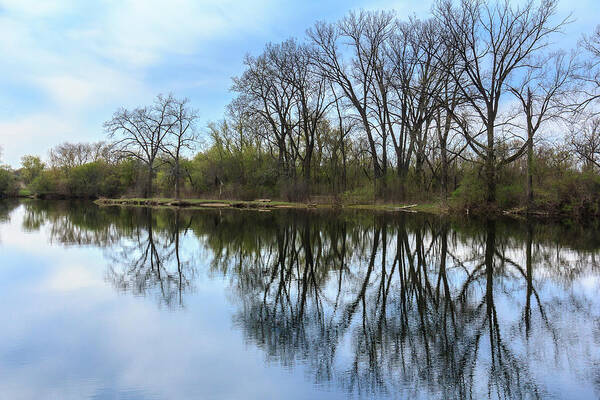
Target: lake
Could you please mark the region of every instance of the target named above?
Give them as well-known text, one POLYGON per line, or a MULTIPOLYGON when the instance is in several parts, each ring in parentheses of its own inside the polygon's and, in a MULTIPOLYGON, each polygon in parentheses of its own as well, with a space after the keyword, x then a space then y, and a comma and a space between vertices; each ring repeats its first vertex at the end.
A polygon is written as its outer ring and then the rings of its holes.
POLYGON ((472 399, 490 398, 525 399, 597 399, 600 395, 600 231, 596 223, 581 224, 437 217, 418 214, 307 210, 182 210, 108 207, 100 208, 90 202, 2 201, 0 205, 0 308, 5 322, 0 330, 0 397, 10 399, 472 399))

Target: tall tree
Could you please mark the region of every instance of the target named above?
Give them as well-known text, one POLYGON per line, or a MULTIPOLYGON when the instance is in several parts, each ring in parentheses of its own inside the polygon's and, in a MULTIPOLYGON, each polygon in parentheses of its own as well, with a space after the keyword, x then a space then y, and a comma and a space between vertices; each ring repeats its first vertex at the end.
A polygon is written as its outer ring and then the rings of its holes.
POLYGON ((570 85, 574 76, 574 59, 563 52, 557 52, 541 58, 528 69, 518 84, 509 88, 519 101, 521 118, 520 120, 525 122, 526 141, 525 142, 527 158, 527 208, 532 210, 534 197, 533 189, 534 159, 534 137, 546 121, 557 118, 569 109, 566 105, 565 98, 571 91, 570 85))
POLYGON ((168 133, 161 145, 161 149, 168 157, 168 162, 172 165, 175 184, 175 199, 180 199, 181 193, 180 185, 182 179, 181 162, 182 152, 193 149, 194 144, 197 140, 197 136, 195 127, 198 117, 196 111, 190 108, 188 98, 180 99, 174 99, 170 104, 169 113, 173 126, 168 133))
POLYGON ((152 197, 152 186, 153 176, 155 171, 157 158, 162 150, 165 139, 173 129, 175 125, 172 111, 175 100, 172 95, 164 96, 159 94, 152 106, 137 108, 131 111, 124 108, 117 110, 113 115, 112 119, 104 123, 104 127, 109 137, 114 140, 113 147, 121 156, 135 159, 143 163, 147 169, 147 182, 144 193, 144 197, 152 197))
POLYGON ((36 156, 26 155, 21 158, 21 177, 24 183, 28 185, 41 174, 45 167, 44 163, 41 161, 40 157, 36 156))
POLYGON ((580 106, 581 110, 592 103, 596 103, 600 101, 600 25, 598 25, 592 35, 584 36, 580 43, 580 45, 585 52, 586 58, 578 75, 579 79, 584 83, 583 96, 580 106))
POLYGON ((439 93, 443 90, 446 72, 440 65, 443 55, 441 54, 445 49, 441 40, 439 28, 433 20, 422 21, 414 19, 408 22, 399 24, 398 32, 391 43, 390 50, 394 66, 392 71, 394 87, 396 91, 400 110, 397 114, 401 127, 400 141, 394 139, 398 160, 403 159, 403 163, 398 166, 398 172, 404 174, 408 171, 409 163, 415 153, 415 171, 419 182, 423 184, 423 169, 426 162, 426 151, 429 139, 429 129, 432 125, 437 109, 441 106, 438 100, 439 93), (409 143, 408 148, 400 142, 404 141, 409 143))
MULTIPOLYGON (((302 163, 302 171, 305 184, 309 184, 311 177, 311 169, 317 131, 332 103, 328 96, 328 87, 326 79, 321 75, 316 73, 310 61, 310 49, 305 46, 298 46, 292 39, 283 44, 289 53, 285 59, 290 61, 285 65, 280 65, 285 75, 295 87, 295 104, 297 112, 299 139, 302 143, 298 152, 302 163)), ((298 143, 296 140, 291 143, 298 143)))
POLYGON ((394 25, 394 13, 380 11, 374 12, 362 11, 358 13, 350 13, 336 24, 320 22, 307 31, 314 47, 313 56, 315 65, 319 67, 320 73, 339 88, 357 113, 357 117, 366 136, 371 159, 374 177, 377 181, 384 176, 387 165, 385 146, 378 142, 376 136, 378 132, 383 140, 386 136, 386 125, 377 124, 370 117, 370 96, 374 93, 373 89, 375 69, 380 65, 380 57, 394 25), (378 148, 380 148, 383 156, 380 160, 378 148))
POLYGON ((288 177, 293 175, 295 171, 291 166, 294 162, 295 155, 288 145, 294 128, 297 122, 293 116, 295 103, 296 87, 284 74, 281 66, 289 63, 288 53, 285 49, 286 44, 278 45, 268 44, 264 53, 257 57, 247 56, 244 61, 246 69, 240 77, 234 78, 233 91, 239 95, 234 101, 238 104, 236 108, 243 108, 244 113, 257 115, 265 128, 256 132, 264 135, 264 139, 270 144, 276 148, 278 160, 279 172, 288 177))
POLYGON ((495 206, 496 197, 497 171, 499 166, 512 162, 523 154, 525 148, 500 158, 496 146, 499 139, 498 128, 507 122, 499 118, 502 101, 514 80, 529 67, 532 58, 548 45, 552 35, 560 30, 567 20, 552 23, 552 19, 556 12, 557 0, 529 0, 524 3, 515 4, 507 0, 460 0, 457 5, 454 0, 439 0, 434 10, 435 17, 444 32, 443 39, 449 47, 456 49, 457 55, 457 62, 446 67, 460 89, 469 107, 479 122, 479 126, 464 130, 470 148, 483 160, 486 185, 486 199, 488 206, 495 206))

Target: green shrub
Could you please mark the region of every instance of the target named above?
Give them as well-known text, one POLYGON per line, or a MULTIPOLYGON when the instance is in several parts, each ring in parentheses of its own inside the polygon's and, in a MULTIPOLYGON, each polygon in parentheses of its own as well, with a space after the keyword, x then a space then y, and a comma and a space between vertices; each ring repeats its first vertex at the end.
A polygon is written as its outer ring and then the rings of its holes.
POLYGON ((486 191, 484 179, 479 174, 477 168, 471 168, 465 171, 465 174, 458 187, 451 195, 451 202, 454 207, 468 209, 477 209, 485 202, 486 196, 486 191))
POLYGON ((0 197, 9 196, 16 194, 17 190, 17 184, 14 172, 9 169, 4 167, 0 167, 0 197))
POLYGON ((375 190, 374 185, 367 185, 359 187, 352 190, 347 191, 342 194, 342 201, 346 204, 357 204, 372 203, 375 199, 375 190))
POLYGON ((41 197, 44 197, 48 195, 55 195, 59 194, 62 185, 60 174, 57 170, 44 170, 33 180, 29 186, 32 191, 37 195, 41 197))

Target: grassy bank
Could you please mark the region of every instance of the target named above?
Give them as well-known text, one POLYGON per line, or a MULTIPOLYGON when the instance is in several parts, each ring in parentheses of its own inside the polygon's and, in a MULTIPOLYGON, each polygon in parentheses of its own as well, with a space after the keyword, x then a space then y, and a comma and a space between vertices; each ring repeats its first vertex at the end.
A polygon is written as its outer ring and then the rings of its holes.
POLYGON ((172 198, 132 198, 110 199, 103 198, 95 201, 95 203, 101 206, 135 206, 158 207, 181 207, 197 209, 218 208, 259 209, 280 209, 284 208, 305 209, 350 209, 380 211, 411 212, 421 212, 440 215, 448 213, 448 208, 440 204, 433 203, 427 204, 344 204, 322 203, 308 203, 262 200, 247 201, 233 200, 201 199, 186 199, 176 200, 172 198))

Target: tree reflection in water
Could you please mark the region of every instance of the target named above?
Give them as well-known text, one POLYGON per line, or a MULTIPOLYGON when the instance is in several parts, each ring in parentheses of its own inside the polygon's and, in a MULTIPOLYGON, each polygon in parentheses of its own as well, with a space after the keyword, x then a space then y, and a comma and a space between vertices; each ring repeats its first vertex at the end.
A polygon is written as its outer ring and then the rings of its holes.
MULTIPOLYGON (((10 220, 10 215, 14 209, 18 207, 19 203, 17 201, 9 200, 1 200, 0 203, 0 223, 2 223, 6 222, 10 220)), ((2 243, 2 239, 0 236, 0 243, 2 243)))
POLYGON ((163 304, 169 307, 176 305, 183 306, 183 293, 191 288, 195 272, 194 264, 188 259, 183 260, 181 246, 181 236, 187 233, 192 219, 183 220, 178 210, 172 217, 167 219, 167 224, 161 229, 155 229, 156 222, 151 209, 140 209, 141 223, 135 227, 132 235, 107 251, 107 257, 111 262, 107 270, 107 280, 120 290, 131 292, 136 295, 147 295, 152 292, 163 304))
POLYGON ((152 295, 169 307, 182 306, 199 270, 228 279, 237 311, 233 319, 248 341, 263 349, 269 360, 290 367, 298 363, 307 365, 317 383, 337 385, 346 391, 365 396, 464 398, 543 398, 553 393, 547 382, 561 371, 569 371, 579 379, 595 383, 595 393, 600 393, 599 370, 600 356, 585 349, 598 348, 600 318, 597 300, 582 282, 598 294, 598 234, 593 226, 582 232, 560 225, 498 221, 454 221, 408 215, 279 211, 268 213, 208 210, 203 212, 85 207, 64 209, 30 203, 25 221, 31 229, 49 221, 54 239, 63 243, 90 244, 105 247, 108 260, 107 278, 116 288, 140 295, 152 295), (211 262, 201 266, 195 252, 202 248, 208 250, 211 262))

